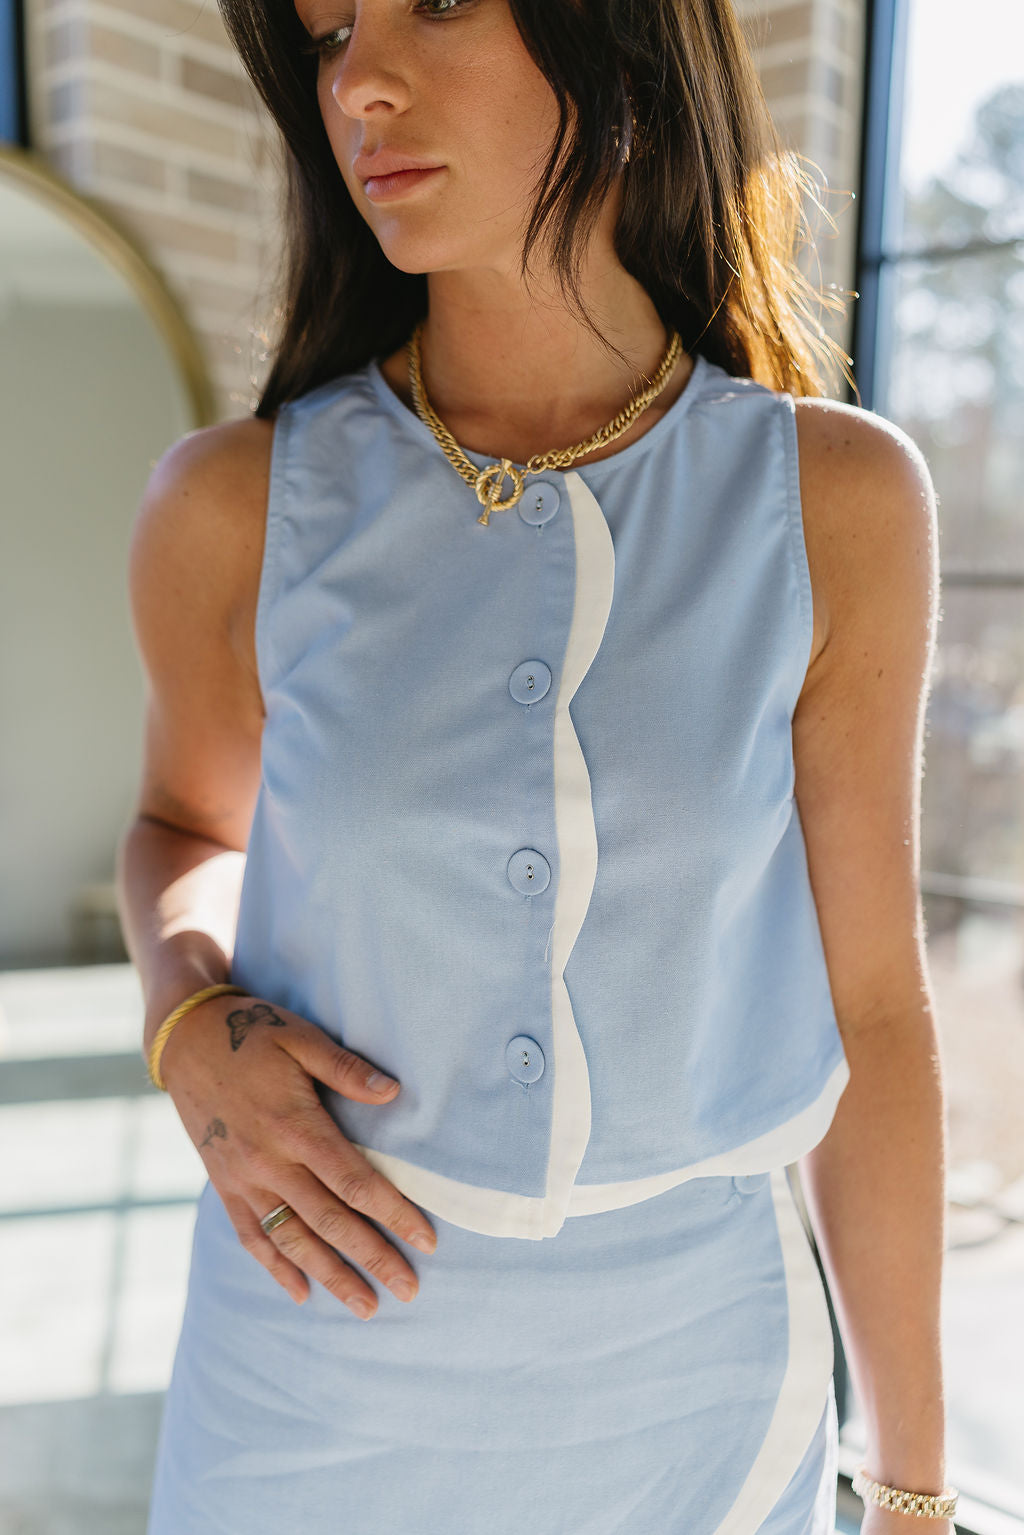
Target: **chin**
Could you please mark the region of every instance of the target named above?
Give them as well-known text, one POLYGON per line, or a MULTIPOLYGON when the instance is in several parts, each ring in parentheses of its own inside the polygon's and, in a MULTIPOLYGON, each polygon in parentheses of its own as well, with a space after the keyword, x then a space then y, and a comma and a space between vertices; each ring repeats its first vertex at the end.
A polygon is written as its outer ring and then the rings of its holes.
POLYGON ((449 242, 424 235, 418 238, 409 231, 388 235, 374 230, 382 251, 388 261, 397 269, 411 275, 451 269, 463 264, 449 242))

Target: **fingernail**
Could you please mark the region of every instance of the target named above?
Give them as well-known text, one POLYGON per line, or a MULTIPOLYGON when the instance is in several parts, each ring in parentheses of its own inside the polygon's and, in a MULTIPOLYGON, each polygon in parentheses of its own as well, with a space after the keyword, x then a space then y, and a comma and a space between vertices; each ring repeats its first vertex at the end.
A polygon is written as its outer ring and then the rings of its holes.
POLYGON ((410 1243, 420 1250, 426 1253, 430 1253, 434 1251, 434 1239, 426 1234, 422 1233, 416 1233, 410 1237, 410 1243))
POLYGON ((366 1078, 366 1084, 371 1090, 378 1091, 384 1091, 392 1086, 397 1085, 397 1080, 378 1071, 374 1071, 366 1078))

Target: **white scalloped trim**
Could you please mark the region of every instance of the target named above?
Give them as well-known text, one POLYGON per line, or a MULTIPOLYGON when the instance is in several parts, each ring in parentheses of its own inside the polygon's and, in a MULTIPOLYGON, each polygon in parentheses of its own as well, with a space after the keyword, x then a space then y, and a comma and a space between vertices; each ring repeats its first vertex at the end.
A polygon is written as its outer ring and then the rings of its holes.
POLYGON ((563 475, 573 518, 576 558, 574 607, 554 716, 554 797, 559 876, 550 944, 554 1087, 543 1235, 554 1235, 565 1218, 575 1177, 584 1155, 591 1129, 591 1104, 588 1067, 563 973, 589 907, 597 872, 598 844, 587 765, 568 707, 600 648, 612 605, 615 561, 612 537, 603 512, 591 490, 574 470, 563 475))
POLYGON ((786 1282, 788 1310, 788 1354, 785 1372, 776 1398, 773 1415, 757 1455, 736 1498, 713 1535, 754 1535, 778 1502, 801 1463, 821 1420, 834 1367, 834 1344, 827 1302, 815 1259, 784 1168, 771 1170, 771 1184, 786 1282))
POLYGON ((527 1196, 465 1183, 431 1171, 400 1158, 357 1144, 357 1149, 409 1199, 451 1223, 486 1235, 531 1238, 556 1235, 566 1217, 622 1208, 660 1194, 690 1178, 715 1175, 734 1176, 776 1169, 794 1162, 819 1142, 827 1129, 850 1072, 847 1060, 840 1061, 816 1101, 779 1127, 754 1140, 696 1164, 649 1177, 599 1185, 571 1184, 567 1199, 555 1200, 549 1178, 547 1198, 527 1196))
POLYGON ((595 1213, 621 1207, 664 1192, 689 1178, 717 1175, 737 1175, 760 1172, 795 1162, 822 1139, 832 1120, 837 1103, 849 1080, 850 1071, 845 1055, 831 1073, 818 1097, 810 1104, 782 1124, 742 1145, 683 1168, 638 1179, 598 1184, 574 1184, 567 1212, 569 1216, 595 1213))
POLYGON ((588 1066, 564 978, 564 969, 583 924, 596 880, 598 851, 589 772, 568 706, 599 650, 610 613, 614 588, 614 546, 605 516, 592 491, 577 473, 569 470, 560 481, 573 522, 576 565, 574 603, 554 713, 554 804, 559 873, 549 943, 552 1008, 552 1111, 545 1196, 527 1196, 470 1185, 427 1170, 392 1155, 359 1146, 364 1156, 410 1199, 448 1221, 484 1234, 536 1238, 555 1235, 563 1223, 591 1131, 591 1105, 588 1066))

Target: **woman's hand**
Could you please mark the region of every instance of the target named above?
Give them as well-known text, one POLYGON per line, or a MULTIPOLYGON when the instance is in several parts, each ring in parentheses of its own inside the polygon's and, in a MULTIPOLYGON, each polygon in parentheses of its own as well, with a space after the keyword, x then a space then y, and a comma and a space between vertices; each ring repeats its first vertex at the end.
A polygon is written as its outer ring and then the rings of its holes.
POLYGON ((378 1073, 362 1058, 339 1045, 315 1024, 262 998, 234 995, 217 996, 192 1008, 171 1030, 160 1065, 170 1095, 244 1246, 300 1304, 309 1294, 308 1274, 317 1279, 357 1315, 368 1319, 378 1307, 374 1291, 337 1253, 338 1248, 382 1280, 401 1300, 412 1300, 418 1287, 417 1275, 403 1256, 363 1216, 369 1216, 425 1252, 433 1252, 437 1237, 420 1210, 409 1201, 352 1146, 322 1106, 313 1078, 364 1104, 391 1102, 400 1084, 378 1073), (259 1221, 284 1201, 296 1214, 265 1235, 259 1221))

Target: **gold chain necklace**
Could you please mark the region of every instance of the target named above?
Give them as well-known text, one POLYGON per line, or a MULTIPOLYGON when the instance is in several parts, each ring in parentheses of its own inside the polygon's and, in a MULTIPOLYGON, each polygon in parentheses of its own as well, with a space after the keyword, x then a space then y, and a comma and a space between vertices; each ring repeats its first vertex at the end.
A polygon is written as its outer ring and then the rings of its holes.
MULTIPOLYGON (((468 458, 430 405, 423 385, 420 340, 426 320, 418 322, 407 345, 411 389, 417 414, 431 430, 449 461, 463 479, 474 486, 477 497, 484 509, 477 521, 487 527, 491 511, 510 508, 520 500, 524 489, 524 473, 506 457, 479 470, 468 458), (512 479, 512 493, 503 500, 500 495, 506 476, 512 479)), ((583 454, 618 439, 665 387, 682 346, 680 333, 673 331, 666 352, 650 385, 631 399, 622 411, 585 441, 568 448, 551 450, 531 457, 525 467, 525 473, 539 473, 546 469, 566 467, 583 454)))

